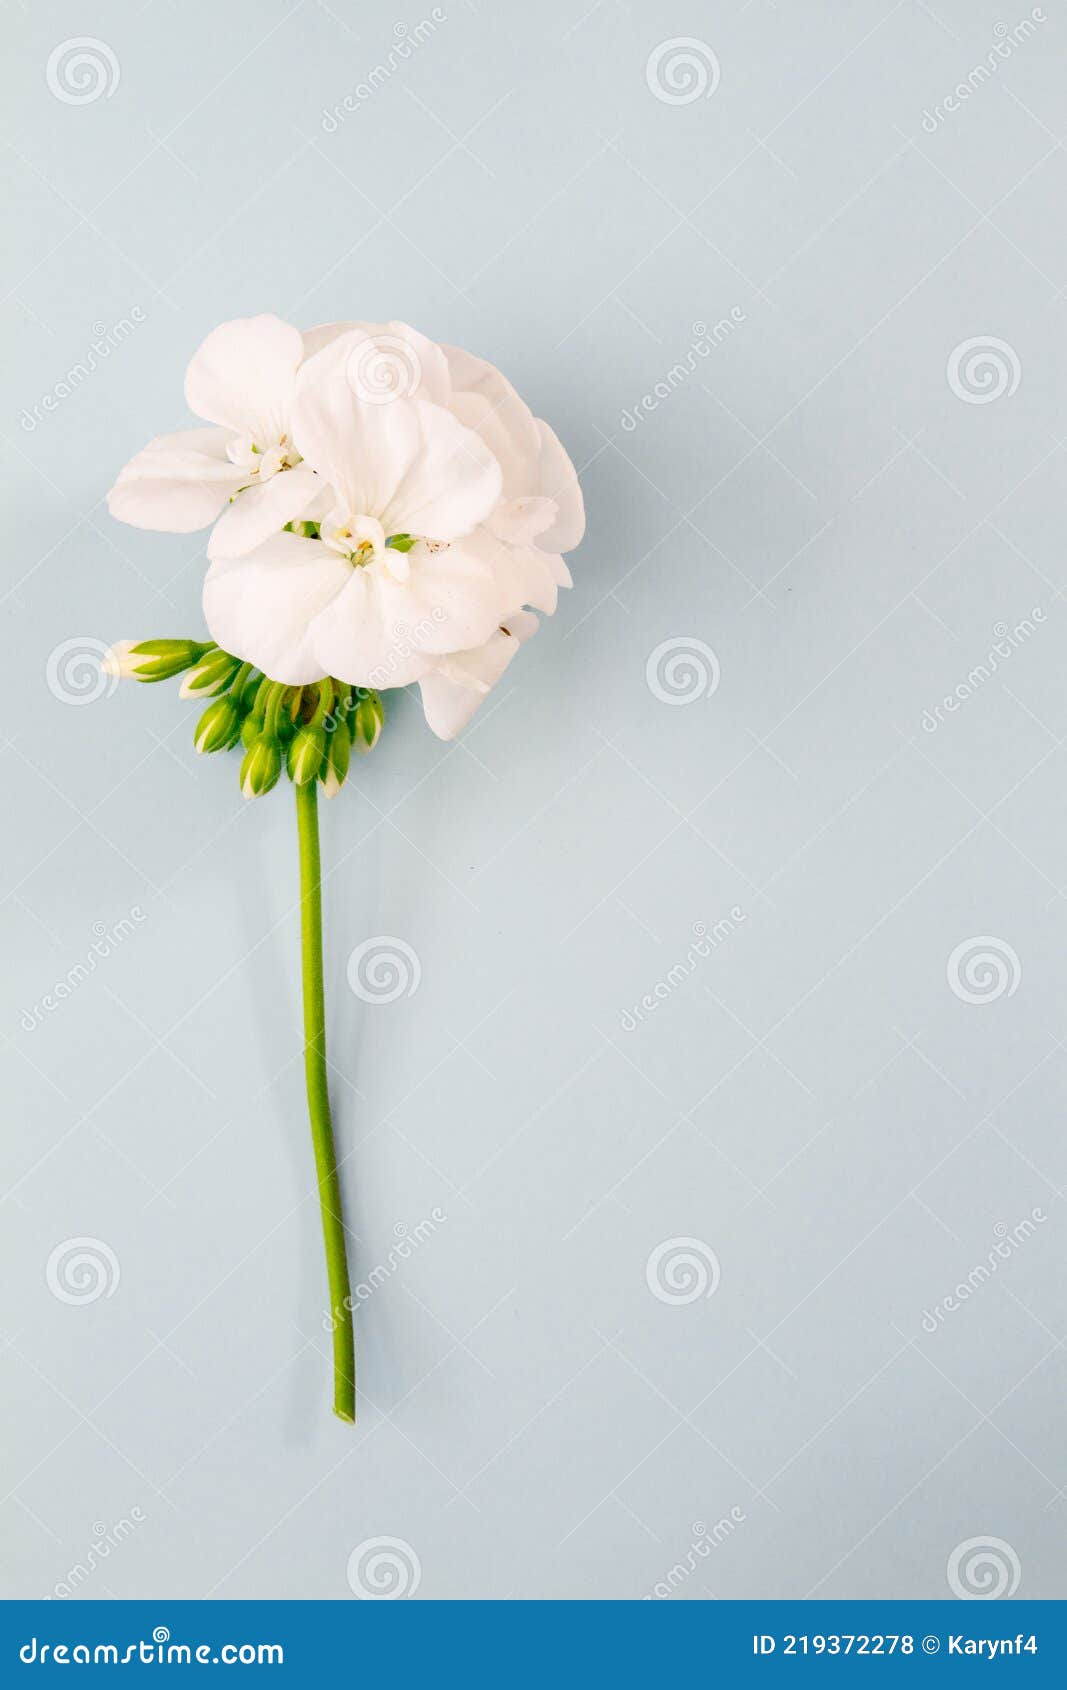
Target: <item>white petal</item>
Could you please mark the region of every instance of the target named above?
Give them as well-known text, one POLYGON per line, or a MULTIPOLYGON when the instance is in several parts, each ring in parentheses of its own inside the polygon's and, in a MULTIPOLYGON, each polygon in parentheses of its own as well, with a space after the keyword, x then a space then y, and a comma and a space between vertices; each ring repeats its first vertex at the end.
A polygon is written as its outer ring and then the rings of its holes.
POLYGON ((573 549, 580 542, 585 529, 584 506, 574 467, 551 427, 533 415, 500 370, 463 350, 446 345, 443 349, 447 358, 453 387, 452 411, 471 429, 479 432, 501 464, 503 476, 502 497, 511 502, 537 497, 555 501, 560 508, 555 522, 538 537, 538 543, 547 551, 558 553, 573 549))
POLYGON ((446 541, 469 531, 490 511, 500 495, 501 476, 496 460, 481 440, 441 407, 417 398, 374 404, 357 398, 349 381, 349 358, 368 342, 359 332, 339 337, 304 365, 299 376, 293 418, 294 437, 300 453, 335 489, 350 513, 376 516, 390 534, 404 532, 446 541))
MULTIPOLYGON (((494 585, 492 599, 498 612, 515 605, 530 605, 547 614, 553 614, 557 606, 558 587, 571 585, 570 576, 561 557, 542 551, 540 539, 535 545, 511 545, 499 539, 493 531, 493 521, 502 507, 498 506, 492 516, 472 534, 455 543, 438 557, 451 561, 451 570, 456 571, 461 561, 470 569, 477 568, 491 577, 494 585)), ((472 643, 456 640, 454 646, 472 643)))
POLYGON ((316 620, 313 631, 316 652, 325 671, 352 683, 380 688, 405 685, 419 678, 445 654, 483 643, 499 623, 503 606, 510 603, 484 546, 462 543, 436 550, 420 544, 405 556, 410 567, 407 579, 398 581, 389 566, 389 554, 353 571, 347 589, 316 620))
POLYGON ((356 321, 344 321, 318 325, 312 329, 303 331, 304 359, 308 360, 341 335, 362 328, 366 329, 369 325, 356 321))
POLYGON ((320 671, 349 682, 378 689, 406 685, 422 676, 434 662, 434 656, 426 653, 424 641, 434 633, 437 624, 421 614, 406 585, 397 583, 387 572, 368 567, 349 568, 349 579, 343 592, 326 607, 316 619, 310 633, 320 671))
POLYGON ((458 348, 447 346, 443 350, 447 359, 453 387, 452 410, 466 426, 478 432, 500 462, 503 476, 502 496, 507 499, 517 499, 540 491, 537 470, 541 447, 535 421, 528 407, 500 371, 490 364, 458 348))
POLYGON ((541 551, 540 545, 510 548, 509 567, 507 573, 512 599, 524 605, 530 605, 546 614, 554 614, 558 600, 558 586, 571 586, 571 578, 561 557, 541 551))
POLYGON ((105 653, 100 665, 102 673, 114 679, 131 678, 136 674, 135 663, 131 655, 134 647, 138 642, 131 640, 122 640, 113 643, 105 653))
POLYGON ((209 559, 242 557, 283 529, 286 523, 304 517, 323 492, 321 481, 309 467, 301 466, 280 472, 261 484, 253 484, 238 492, 215 525, 207 549, 209 559))
POLYGON ((553 525, 538 537, 538 544, 548 552, 562 553, 574 549, 584 536, 585 528, 584 502, 574 466, 555 433, 542 419, 535 419, 541 446, 538 478, 533 491, 556 502, 559 513, 553 525))
POLYGON ((225 449, 232 435, 223 428, 185 430, 156 438, 124 466, 107 497, 109 511, 117 519, 137 527, 180 533, 192 532, 212 522, 241 481, 241 473, 228 460, 225 449))
POLYGON ((535 496, 513 499, 502 499, 486 521, 486 525, 493 534, 503 542, 514 545, 528 545, 553 526, 557 518, 558 508, 554 500, 535 496))
POLYGON ((502 675, 523 642, 537 630, 537 618, 529 612, 519 611, 509 616, 482 647, 454 654, 419 683, 426 722, 438 737, 446 740, 455 738, 502 675))
POLYGON ((417 417, 418 437, 409 463, 381 519, 388 533, 409 533, 446 542, 470 533, 499 501, 502 475, 496 459, 478 436, 465 429, 448 411, 419 400, 408 402, 417 417))
POLYGON ((208 571, 203 590, 204 615, 213 638, 227 651, 254 664, 273 680, 295 685, 321 679, 329 670, 317 658, 309 632, 313 620, 344 593, 354 573, 350 565, 319 541, 281 532, 245 558, 214 560, 208 571))
POLYGON ((270 314, 225 322, 206 337, 188 367, 185 384, 186 402, 197 415, 253 437, 259 445, 276 442, 288 431, 294 376, 304 354, 303 340, 299 331, 270 314))
POLYGON ((306 361, 343 337, 350 337, 346 357, 348 382, 356 396, 372 403, 385 403, 399 397, 419 397, 448 407, 452 385, 444 352, 438 345, 404 322, 369 323, 356 321, 324 324, 303 333, 306 361))

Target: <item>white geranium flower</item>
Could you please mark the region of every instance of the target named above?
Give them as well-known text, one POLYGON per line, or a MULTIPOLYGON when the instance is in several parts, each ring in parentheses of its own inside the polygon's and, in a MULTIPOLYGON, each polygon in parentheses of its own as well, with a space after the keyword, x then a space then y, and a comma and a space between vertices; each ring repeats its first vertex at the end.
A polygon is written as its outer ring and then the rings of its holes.
POLYGON ((218 643, 280 681, 301 685, 325 674, 379 690, 420 681, 429 726, 442 737, 454 737, 537 623, 522 607, 554 612, 559 587, 572 584, 560 551, 578 544, 585 527, 582 500, 574 469, 551 429, 535 419, 498 371, 465 353, 437 346, 402 323, 328 325, 308 333, 292 409, 293 439, 304 466, 318 472, 317 532, 283 532, 244 556, 226 558, 215 548, 204 591, 205 618, 218 643))
POLYGON ((182 533, 201 529, 219 518, 209 544, 209 555, 236 556, 248 551, 311 508, 320 490, 312 471, 303 465, 292 441, 291 414, 296 374, 305 352, 301 333, 270 314, 223 323, 206 337, 187 369, 184 394, 191 410, 215 426, 157 437, 125 466, 107 497, 111 514, 132 526, 182 533))
POLYGON ((199 755, 240 750, 240 790, 247 799, 262 797, 287 778, 295 794, 307 1103, 323 1228, 334 1412, 349 1425, 356 1417, 355 1335, 342 1194, 329 1104, 318 798, 342 790, 354 758, 375 750, 386 717, 381 691, 418 682, 429 727, 442 738, 454 738, 489 692, 572 580, 562 555, 582 539, 585 515, 575 470, 553 432, 533 416, 497 369, 455 348, 437 346, 404 324, 328 324, 305 334, 267 315, 226 323, 206 338, 186 373, 186 400, 210 426, 155 439, 124 468, 108 498, 113 515, 134 525, 186 533, 213 523, 203 601, 212 640, 166 637, 118 641, 104 659, 106 674, 152 684, 182 675, 181 696, 209 700, 192 734, 199 755))
POLYGON ((203 607, 212 636, 221 647, 278 682, 298 686, 327 677, 379 691, 419 681, 428 723, 442 737, 453 738, 538 624, 526 607, 553 614, 560 588, 572 585, 562 553, 578 545, 584 531, 583 501, 574 468, 553 431, 533 415, 499 371, 460 349, 438 346, 404 323, 334 323, 301 333, 269 315, 226 323, 207 337, 188 369, 185 394, 192 410, 217 426, 158 438, 126 466, 108 498, 112 514, 135 525, 184 532, 213 523, 203 607))

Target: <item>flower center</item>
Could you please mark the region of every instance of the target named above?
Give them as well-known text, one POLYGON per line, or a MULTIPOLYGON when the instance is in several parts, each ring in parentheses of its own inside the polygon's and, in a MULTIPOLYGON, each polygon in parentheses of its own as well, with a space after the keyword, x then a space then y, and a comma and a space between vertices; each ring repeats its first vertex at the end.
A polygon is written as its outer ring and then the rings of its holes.
POLYGON ((265 446, 259 444, 249 435, 235 437, 227 447, 227 456, 230 462, 247 473, 249 482, 265 482, 280 472, 297 466, 302 460, 288 436, 283 434, 279 441, 265 446))
POLYGON ((382 523, 376 518, 365 513, 353 514, 337 507, 321 525, 320 539, 357 568, 380 562, 396 581, 406 581, 410 574, 410 566, 405 550, 388 544, 388 537, 382 523))

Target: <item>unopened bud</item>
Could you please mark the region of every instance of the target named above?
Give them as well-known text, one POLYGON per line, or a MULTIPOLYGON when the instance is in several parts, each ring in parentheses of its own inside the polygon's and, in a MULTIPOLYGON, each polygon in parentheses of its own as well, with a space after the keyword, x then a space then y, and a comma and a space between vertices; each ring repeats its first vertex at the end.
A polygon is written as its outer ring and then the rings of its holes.
POLYGON ((202 643, 186 640, 150 639, 137 642, 121 640, 110 647, 102 662, 103 672, 112 677, 136 679, 145 682, 161 681, 186 670, 212 648, 202 643))
POLYGON ((197 753, 210 753, 231 748, 237 741, 241 730, 241 717, 238 704, 229 693, 211 702, 200 718, 194 733, 194 743, 197 753))
POLYGON ((376 692, 369 692, 361 698, 356 706, 351 719, 353 748, 359 753, 366 753, 373 749, 380 736, 384 720, 384 708, 380 698, 376 692))
POLYGON ((351 743, 347 733, 342 727, 329 735, 325 757, 319 777, 326 797, 331 798, 339 792, 348 774, 351 751, 351 743))
POLYGON ((222 692, 232 681, 241 665, 239 659, 217 647, 208 652, 187 671, 179 689, 179 696, 183 698, 203 696, 210 697, 222 692))
POLYGON ((294 785, 303 786, 314 780, 319 773, 326 750, 326 734, 322 728, 309 725, 300 728, 290 743, 287 752, 287 766, 290 777, 294 785))
POLYGON ((280 747, 277 741, 261 731, 255 738, 245 753, 241 766, 240 781, 242 794, 246 799, 262 795, 272 789, 279 779, 282 766, 282 756, 280 747))

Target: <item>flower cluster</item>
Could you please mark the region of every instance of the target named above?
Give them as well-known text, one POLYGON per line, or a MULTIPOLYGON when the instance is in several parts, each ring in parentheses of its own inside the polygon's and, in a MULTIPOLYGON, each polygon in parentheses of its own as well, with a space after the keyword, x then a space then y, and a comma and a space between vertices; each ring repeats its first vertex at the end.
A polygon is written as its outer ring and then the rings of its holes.
POLYGON ((244 753, 240 773, 241 792, 247 799, 265 794, 277 784, 284 766, 295 787, 319 781, 325 796, 334 797, 347 777, 352 749, 364 754, 376 746, 384 721, 384 708, 377 692, 328 677, 308 686, 290 686, 270 679, 251 663, 221 649, 216 643, 169 639, 154 639, 122 643, 112 647, 103 665, 109 674, 155 683, 184 672, 181 697, 212 698, 193 731, 197 753, 210 753, 243 745, 244 753))
POLYGON ((550 615, 570 575, 562 555, 578 544, 584 531, 584 508, 575 470, 552 429, 532 414, 499 370, 463 351, 435 344, 404 323, 336 323, 302 333, 270 314, 225 323, 208 335, 189 366, 184 390, 189 407, 210 425, 156 438, 126 465, 108 496, 112 515, 135 526, 184 533, 212 525, 202 605, 214 644, 189 660, 230 678, 196 732, 207 750, 244 731, 233 712, 260 725, 244 759, 251 782, 254 750, 271 771, 284 719, 295 725, 288 760, 302 770, 312 764, 324 722, 342 693, 357 700, 354 715, 382 690, 418 682, 428 724, 442 739, 455 737, 538 624, 534 609, 550 615))

